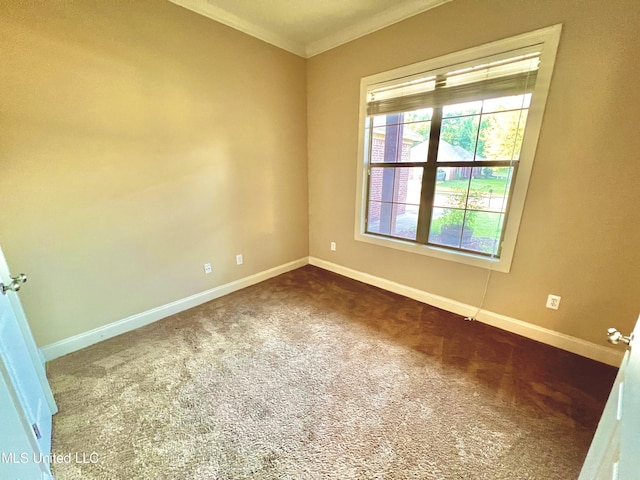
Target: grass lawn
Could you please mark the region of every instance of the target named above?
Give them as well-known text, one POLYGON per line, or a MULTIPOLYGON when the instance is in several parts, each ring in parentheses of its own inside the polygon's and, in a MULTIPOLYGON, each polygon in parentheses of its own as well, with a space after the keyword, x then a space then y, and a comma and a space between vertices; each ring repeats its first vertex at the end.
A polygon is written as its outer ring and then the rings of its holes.
MULTIPOLYGON (((507 178, 499 179, 492 179, 474 178, 471 182, 471 190, 482 193, 491 190, 496 193, 506 192, 507 184, 507 178)), ((469 179, 461 179, 459 180, 446 180, 437 182, 437 188, 447 191, 457 191, 461 190, 466 191, 469 185, 469 179)))
MULTIPOLYGON (((478 212, 475 216, 473 235, 475 237, 481 237, 494 238, 500 234, 500 229, 502 221, 501 215, 484 213, 478 212)), ((431 228, 431 232, 435 234, 441 234, 441 227, 443 223, 443 218, 437 218, 432 221, 431 228)))

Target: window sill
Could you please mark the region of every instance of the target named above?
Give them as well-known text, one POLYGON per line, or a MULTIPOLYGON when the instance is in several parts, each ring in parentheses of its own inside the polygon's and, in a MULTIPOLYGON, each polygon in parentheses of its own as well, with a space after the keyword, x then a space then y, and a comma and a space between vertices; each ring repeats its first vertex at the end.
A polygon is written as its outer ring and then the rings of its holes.
POLYGON ((440 248, 430 245, 423 245, 397 239, 388 238, 360 232, 356 232, 355 236, 355 240, 379 246, 407 252, 415 254, 428 256, 440 259, 505 273, 510 272, 511 263, 510 259, 502 258, 498 259, 494 259, 479 255, 475 255, 465 252, 455 252, 444 248, 440 248))

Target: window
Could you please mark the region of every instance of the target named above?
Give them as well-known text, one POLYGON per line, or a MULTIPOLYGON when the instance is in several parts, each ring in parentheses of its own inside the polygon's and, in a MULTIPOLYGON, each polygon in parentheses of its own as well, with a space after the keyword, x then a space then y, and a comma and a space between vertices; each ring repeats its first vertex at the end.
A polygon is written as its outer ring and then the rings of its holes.
POLYGON ((365 78, 361 85, 361 114, 356 239, 367 242, 503 271, 509 270, 529 179, 561 26, 549 28, 365 78))

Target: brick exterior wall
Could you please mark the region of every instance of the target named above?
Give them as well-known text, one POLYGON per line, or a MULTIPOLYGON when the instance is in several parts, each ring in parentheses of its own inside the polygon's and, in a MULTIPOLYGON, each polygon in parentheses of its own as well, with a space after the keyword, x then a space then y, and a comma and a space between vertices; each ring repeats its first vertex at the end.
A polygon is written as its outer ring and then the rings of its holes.
MULTIPOLYGON (((398 203, 397 210, 398 215, 405 213, 405 207, 404 202, 406 202, 409 176, 410 172, 409 168, 404 168, 396 171, 394 182, 394 192, 398 192, 395 202, 398 203)), ((373 168, 370 178, 370 198, 381 198, 383 178, 382 169, 377 169, 373 168)), ((384 161, 384 135, 375 135, 372 142, 372 150, 371 161, 373 165, 384 161)), ((401 161, 410 161, 410 151, 414 142, 407 140, 402 143, 401 161)), ((369 204, 369 221, 378 221, 380 218, 380 207, 379 203, 369 204)))

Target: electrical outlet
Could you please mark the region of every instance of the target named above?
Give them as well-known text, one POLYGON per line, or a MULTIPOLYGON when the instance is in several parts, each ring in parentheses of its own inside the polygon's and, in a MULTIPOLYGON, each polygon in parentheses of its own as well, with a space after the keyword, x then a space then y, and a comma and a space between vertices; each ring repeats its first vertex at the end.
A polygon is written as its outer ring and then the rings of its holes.
POLYGON ((547 299, 546 306, 546 307, 551 309, 558 310, 560 304, 561 298, 560 296, 549 294, 547 299))
POLYGON ((332 251, 336 251, 336 242, 331 242, 330 245, 330 250, 332 251))
POLYGON ((243 263, 243 256, 242 254, 238 254, 237 256, 236 254, 236 264, 238 265, 242 265, 243 263))
POLYGON ((206 263, 203 265, 204 269, 204 273, 206 274, 210 274, 212 272, 212 268, 211 263, 206 263))

